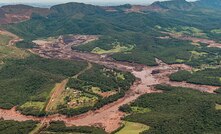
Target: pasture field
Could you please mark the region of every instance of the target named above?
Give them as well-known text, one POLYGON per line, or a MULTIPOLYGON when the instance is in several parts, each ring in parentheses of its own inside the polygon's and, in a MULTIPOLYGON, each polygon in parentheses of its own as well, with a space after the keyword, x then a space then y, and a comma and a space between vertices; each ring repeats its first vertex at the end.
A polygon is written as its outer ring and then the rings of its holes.
POLYGON ((144 125, 144 124, 132 122, 125 121, 124 123, 123 121, 124 126, 121 130, 116 133, 117 134, 140 134, 140 133, 149 129, 149 126, 144 125))
POLYGON ((5 62, 2 60, 9 59, 21 59, 27 57, 28 57, 29 54, 28 53, 13 46, 9 46, 10 39, 11 40, 14 38, 8 35, 0 34, 0 64, 5 62))
POLYGON ((220 34, 221 34, 221 29, 215 29, 211 30, 211 33, 220 34))
POLYGON ((164 30, 171 33, 179 35, 186 35, 194 37, 208 38, 207 37, 206 33, 205 33, 201 30, 197 28, 193 27, 181 26, 177 26, 179 27, 166 28, 162 29, 164 30))
POLYGON ((123 96, 124 96, 124 92, 128 90, 134 81, 135 79, 133 75, 127 72, 118 71, 113 69, 109 69, 102 66, 93 64, 93 66, 88 70, 81 74, 76 78, 70 78, 68 84, 67 82, 66 90, 62 93, 59 105, 57 106, 57 110, 61 112, 60 113, 69 115, 69 116, 77 114, 80 114, 89 110, 101 108, 104 105, 112 102, 115 101, 123 96))
POLYGON ((45 102, 34 102, 30 101, 28 102, 27 102, 17 108, 19 110, 23 113, 28 115, 29 114, 35 113, 39 113, 43 112, 45 106, 45 102))
POLYGON ((194 133, 198 134, 203 133, 213 133, 220 132, 221 129, 220 125, 221 121, 217 119, 221 117, 221 113, 215 109, 216 104, 220 104, 221 101, 220 94, 212 94, 204 93, 190 89, 178 87, 172 87, 164 85, 158 86, 156 88, 165 92, 161 94, 146 94, 142 96, 129 106, 137 106, 145 108, 149 108, 151 111, 147 113, 141 114, 143 113, 137 113, 129 115, 124 118, 125 121, 136 122, 148 125, 151 128, 143 133, 147 134, 158 134, 162 133, 166 134, 177 133, 194 133), (195 125, 189 125, 193 123, 195 125))
POLYGON ((86 107, 91 107, 89 106, 93 107, 96 102, 98 101, 98 97, 91 94, 82 92, 77 90, 71 89, 66 89, 62 92, 61 97, 57 105, 57 110, 59 110, 59 107, 65 107, 69 109, 74 109, 86 107))
POLYGON ((13 37, 7 35, 1 34, 0 35, 0 45, 8 45, 10 40, 14 39, 13 38, 13 37))
POLYGON ((96 47, 91 51, 92 53, 101 54, 107 54, 120 53, 129 52, 133 50, 135 46, 136 45, 125 45, 127 46, 122 45, 118 42, 116 43, 111 44, 113 45, 113 48, 109 50, 105 50, 98 47, 96 47))
POLYGON ((215 109, 217 110, 221 110, 221 105, 220 104, 216 104, 215 109))
POLYGON ((131 107, 133 113, 146 113, 151 111, 151 110, 147 108, 132 106, 134 107, 131 107))

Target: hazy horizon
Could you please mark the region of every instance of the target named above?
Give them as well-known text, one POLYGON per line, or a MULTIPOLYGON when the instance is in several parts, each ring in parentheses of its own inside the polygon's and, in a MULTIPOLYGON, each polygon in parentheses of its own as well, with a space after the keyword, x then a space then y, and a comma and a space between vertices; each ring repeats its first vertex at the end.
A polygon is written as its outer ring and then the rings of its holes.
MULTIPOLYGON (((140 1, 136 0, 120 0, 122 1, 116 0, 105 0, 107 1, 101 0, 37 0, 30 2, 30 0, 1 0, 0 3, 1 4, 40 4, 45 5, 43 4, 49 5, 65 3, 70 2, 76 2, 92 4, 101 5, 111 5, 128 4, 150 4, 156 1, 169 1, 167 0, 138 0, 140 1)), ((186 0, 189 1, 195 1, 193 0, 186 0)))

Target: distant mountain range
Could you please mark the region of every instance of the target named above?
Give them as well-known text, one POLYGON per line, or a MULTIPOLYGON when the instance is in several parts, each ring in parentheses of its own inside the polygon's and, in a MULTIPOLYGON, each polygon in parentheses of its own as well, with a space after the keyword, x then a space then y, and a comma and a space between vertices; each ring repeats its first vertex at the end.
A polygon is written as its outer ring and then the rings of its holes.
POLYGON ((61 4, 53 6, 50 8, 42 8, 29 6, 20 4, 18 5, 14 5, 2 6, 0 9, 0 24, 3 24, 19 22, 30 19, 30 18, 33 13, 41 16, 45 16, 49 15, 52 16, 63 15, 67 15, 79 13, 87 14, 104 13, 105 11, 114 12, 118 11, 122 12, 144 12, 148 11, 159 12, 164 12, 170 10, 176 10, 187 11, 198 8, 206 8, 221 9, 221 0, 201 0, 194 2, 188 2, 185 0, 170 0, 172 1, 155 2, 148 6, 129 5, 129 4, 118 6, 96 6, 87 4, 79 3, 71 3, 61 4))

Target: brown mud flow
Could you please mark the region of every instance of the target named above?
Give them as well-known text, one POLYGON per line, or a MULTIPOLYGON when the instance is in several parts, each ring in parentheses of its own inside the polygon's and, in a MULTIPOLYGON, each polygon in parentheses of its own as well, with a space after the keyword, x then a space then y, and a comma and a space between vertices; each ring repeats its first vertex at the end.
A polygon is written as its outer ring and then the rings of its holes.
POLYGON ((99 109, 94 111, 90 111, 81 115, 70 117, 69 118, 63 115, 56 114, 45 117, 40 118, 31 116, 26 116, 21 114, 17 112, 15 108, 8 110, 0 109, 0 118, 4 118, 6 120, 14 120, 19 121, 32 120, 39 121, 43 123, 48 123, 51 121, 64 121, 67 126, 73 126, 71 125, 82 126, 92 126, 90 125, 98 126, 104 128, 107 132, 111 132, 117 129, 122 124, 121 118, 125 116, 125 113, 119 111, 118 108, 123 105, 132 102, 142 95, 148 93, 162 93, 154 89, 154 85, 159 84, 166 84, 174 86, 178 86, 192 88, 204 92, 212 93, 219 87, 209 86, 205 86, 192 84, 188 84, 183 82, 171 82, 168 77, 171 74, 180 70, 191 70, 192 68, 186 65, 182 64, 176 64, 170 65, 166 64, 159 60, 157 60, 158 66, 150 67, 143 65, 115 61, 105 56, 95 54, 71 51, 71 45, 58 41, 56 44, 56 48, 53 43, 49 42, 45 43, 39 43, 37 48, 30 50, 32 52, 46 58, 67 59, 78 59, 85 60, 92 63, 96 63, 105 66, 109 68, 114 68, 119 70, 128 71, 132 73, 137 79, 136 81, 126 93, 124 97, 112 103, 106 105, 99 109))

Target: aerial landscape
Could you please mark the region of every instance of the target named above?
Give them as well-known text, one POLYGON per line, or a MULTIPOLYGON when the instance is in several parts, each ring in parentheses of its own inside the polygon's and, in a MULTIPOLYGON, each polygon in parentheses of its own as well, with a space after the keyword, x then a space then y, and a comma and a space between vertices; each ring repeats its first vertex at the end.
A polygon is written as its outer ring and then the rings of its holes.
POLYGON ((2 0, 0 11, 0 134, 221 134, 221 0, 202 0, 192 1, 180 0, 150 1, 147 5, 141 1, 123 2, 111 4, 100 4, 82 1, 72 1, 62 2, 50 5, 42 3, 38 4, 12 3, 2 0))

